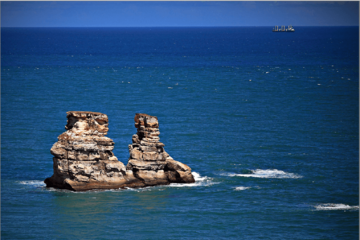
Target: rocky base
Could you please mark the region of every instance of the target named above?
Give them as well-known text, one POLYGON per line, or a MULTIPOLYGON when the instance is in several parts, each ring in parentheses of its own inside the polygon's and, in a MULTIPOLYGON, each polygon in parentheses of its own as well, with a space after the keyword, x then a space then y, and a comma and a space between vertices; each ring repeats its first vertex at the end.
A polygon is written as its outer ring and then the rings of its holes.
POLYGON ((190 167, 173 159, 164 151, 164 144, 160 142, 159 133, 159 125, 156 117, 145 114, 136 114, 135 119, 135 125, 137 132, 132 138, 133 143, 129 145, 130 158, 126 167, 113 155, 114 143, 111 138, 105 137, 108 131, 108 118, 105 114, 93 112, 84 112, 72 111, 67 113, 68 122, 65 127, 66 131, 58 137, 58 141, 53 146, 50 151, 53 156, 53 165, 54 173, 52 177, 45 179, 46 186, 51 187, 76 191, 82 191, 94 189, 116 189, 129 187, 134 188, 159 185, 166 185, 172 183, 191 183, 195 182, 190 167))

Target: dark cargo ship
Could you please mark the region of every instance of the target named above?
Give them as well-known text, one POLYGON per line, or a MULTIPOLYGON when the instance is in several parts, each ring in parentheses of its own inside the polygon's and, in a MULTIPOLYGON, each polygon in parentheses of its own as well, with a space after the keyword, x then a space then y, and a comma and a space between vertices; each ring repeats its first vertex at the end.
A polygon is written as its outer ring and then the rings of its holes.
POLYGON ((292 27, 290 24, 286 30, 285 26, 281 26, 280 30, 278 26, 274 26, 276 27, 271 31, 276 32, 293 32, 295 31, 293 27, 292 27))

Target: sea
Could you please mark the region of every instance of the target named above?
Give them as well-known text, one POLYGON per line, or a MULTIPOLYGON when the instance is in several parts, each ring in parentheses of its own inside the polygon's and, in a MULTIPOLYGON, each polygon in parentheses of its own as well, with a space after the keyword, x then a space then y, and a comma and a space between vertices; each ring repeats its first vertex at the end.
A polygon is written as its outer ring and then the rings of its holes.
POLYGON ((80 28, 1 28, 1 239, 275 239, 359 239, 359 27, 300 27, 294 26, 295 32, 272 32, 272 27, 80 28), (190 166, 197 182, 191 184, 175 184, 137 189, 76 192, 45 187, 44 179, 53 175, 51 148, 65 128, 67 111, 93 111, 107 114, 109 118, 109 137, 115 141, 114 155, 126 165, 129 157, 128 146, 135 131, 134 117, 137 112, 159 117, 161 138, 166 150, 174 159, 190 166))

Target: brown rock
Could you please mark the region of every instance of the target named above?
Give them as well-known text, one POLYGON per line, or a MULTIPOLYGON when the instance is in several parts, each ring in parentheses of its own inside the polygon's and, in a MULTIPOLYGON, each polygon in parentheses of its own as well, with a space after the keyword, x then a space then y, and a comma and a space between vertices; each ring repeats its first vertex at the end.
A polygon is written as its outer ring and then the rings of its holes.
POLYGON ((191 168, 186 165, 176 161, 171 158, 168 153, 165 152, 164 147, 165 145, 159 141, 161 139, 157 136, 160 135, 158 120, 158 118, 150 115, 137 113, 134 119, 137 130, 137 137, 133 135, 133 143, 129 148, 130 154, 130 158, 127 166, 127 170, 132 170, 135 176, 143 181, 148 185, 167 184, 172 183, 191 183, 195 182, 193 175, 191 173, 191 168), (134 138, 140 141, 140 148, 134 142, 134 138), (143 159, 133 157, 141 154, 143 159), (164 180, 166 177, 167 181, 164 180))
POLYGON ((140 143, 140 142, 139 138, 137 134, 134 134, 132 138, 132 142, 135 143, 140 143))
POLYGON ((136 149, 133 149, 130 154, 131 158, 134 159, 142 160, 143 158, 143 153, 140 151, 136 149))
POLYGON ((159 126, 157 117, 152 116, 145 114, 136 114, 134 119, 137 130, 137 134, 133 135, 132 142, 129 146, 130 157, 126 167, 122 162, 118 161, 117 157, 113 155, 114 144, 113 140, 105 136, 108 131, 108 118, 105 114, 94 112, 86 112, 72 111, 67 113, 68 120, 65 129, 67 130, 58 137, 58 141, 52 147, 50 151, 53 156, 53 167, 54 173, 52 177, 45 179, 46 187, 51 187, 81 191, 93 189, 112 189, 130 187, 140 187, 169 184, 173 182, 184 183, 189 183, 194 182, 190 167, 174 160, 164 150, 164 144, 160 142, 159 133, 159 126))
POLYGON ((174 160, 172 159, 168 159, 166 160, 167 164, 167 168, 172 171, 176 171, 189 172, 187 171, 191 172, 191 168, 185 164, 182 163, 174 160))
POLYGON ((112 152, 114 145, 113 140, 105 136, 108 130, 108 118, 105 114, 93 112, 67 112, 68 123, 65 127, 66 131, 58 137, 58 142, 53 145, 50 152, 55 156, 54 161, 54 175, 44 181, 50 187, 65 188, 75 190, 82 190, 125 187, 121 185, 127 184, 124 176, 126 169, 123 163, 119 162, 112 152))
POLYGON ((134 176, 139 179, 143 181, 147 186, 164 185, 168 185, 169 183, 167 176, 167 174, 163 171, 165 170, 152 171, 154 170, 140 170, 138 171, 134 171, 134 176))
POLYGON ((141 153, 143 154, 143 160, 146 161, 156 161, 158 158, 158 153, 156 152, 145 152, 141 153))
POLYGON ((135 169, 133 168, 140 170, 151 170, 155 171, 160 170, 164 170, 165 166, 165 163, 163 162, 158 162, 156 161, 152 162, 148 163, 150 162, 141 161, 133 159, 130 159, 127 166, 129 166, 129 169, 135 169))

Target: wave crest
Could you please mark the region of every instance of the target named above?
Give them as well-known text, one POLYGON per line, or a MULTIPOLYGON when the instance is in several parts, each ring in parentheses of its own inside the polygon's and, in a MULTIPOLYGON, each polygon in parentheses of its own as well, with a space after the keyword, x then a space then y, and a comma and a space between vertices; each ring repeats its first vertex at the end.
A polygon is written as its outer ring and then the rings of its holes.
POLYGON ((359 206, 352 206, 344 204, 338 204, 329 203, 325 204, 320 204, 315 206, 316 210, 352 210, 359 209, 359 206))
POLYGON ((302 176, 297 174, 292 173, 288 173, 280 170, 274 169, 267 169, 263 170, 261 169, 258 169, 254 170, 250 170, 250 173, 242 174, 237 174, 233 173, 223 174, 224 175, 231 176, 231 177, 235 176, 242 177, 246 177, 265 178, 302 178, 302 176))
POLYGON ((240 186, 238 187, 237 187, 233 190, 238 191, 240 191, 252 188, 250 187, 246 187, 240 186))
POLYGON ((206 186, 210 186, 214 184, 218 184, 215 182, 213 182, 213 178, 208 177, 206 176, 202 177, 199 173, 195 172, 192 172, 193 175, 195 180, 195 183, 172 183, 169 185, 166 186, 171 187, 189 187, 206 186))
POLYGON ((30 180, 28 181, 21 181, 18 183, 25 185, 37 187, 43 187, 47 185, 43 182, 45 181, 37 180, 30 180))

